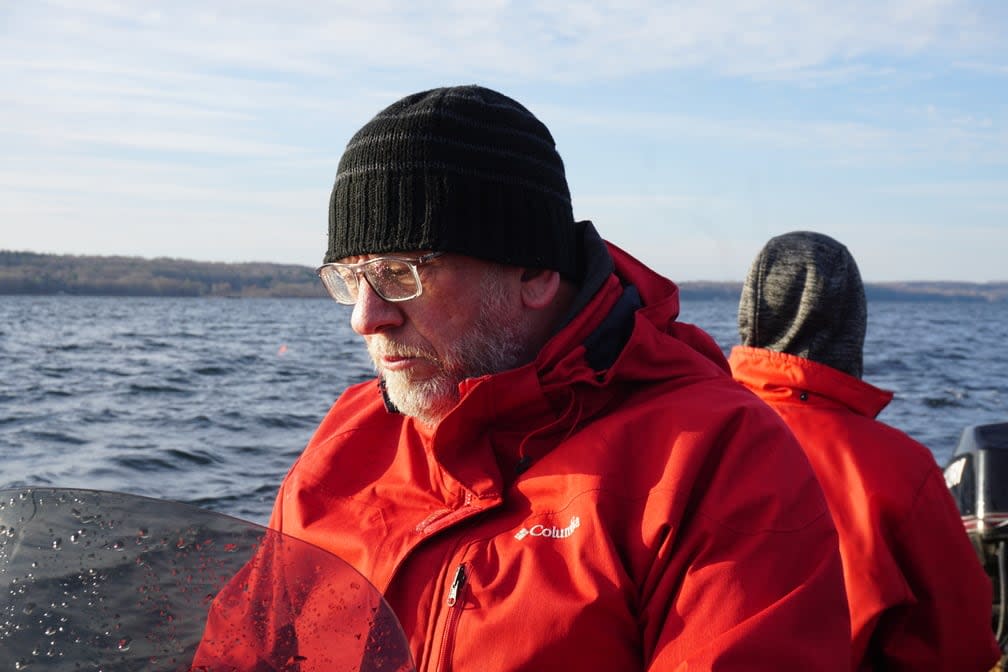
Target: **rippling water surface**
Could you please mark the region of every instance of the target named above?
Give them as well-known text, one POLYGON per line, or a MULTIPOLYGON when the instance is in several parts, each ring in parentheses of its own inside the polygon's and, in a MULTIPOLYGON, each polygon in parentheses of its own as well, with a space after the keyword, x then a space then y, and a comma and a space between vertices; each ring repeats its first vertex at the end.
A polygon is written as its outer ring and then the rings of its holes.
MULTIPOLYGON (((360 339, 348 328, 349 310, 326 299, 252 299, 44 297, 0 297, 0 487, 31 484, 116 490, 185 501, 264 523, 279 482, 340 390, 373 374, 360 339)), ((878 302, 870 305, 864 378, 898 395, 880 417, 931 447, 940 463, 948 459, 965 425, 1008 420, 1008 359, 1001 354, 1008 328, 1008 312, 1003 304, 878 302)), ((707 328, 726 352, 736 341, 735 302, 727 300, 684 301, 681 318, 707 328)))

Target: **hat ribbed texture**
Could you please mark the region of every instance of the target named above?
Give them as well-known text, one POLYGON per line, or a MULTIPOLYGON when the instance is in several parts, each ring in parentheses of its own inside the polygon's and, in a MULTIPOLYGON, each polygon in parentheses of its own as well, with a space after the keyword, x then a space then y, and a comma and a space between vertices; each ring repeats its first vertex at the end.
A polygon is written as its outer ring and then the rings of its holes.
POLYGON ((351 138, 340 162, 330 201, 329 242, 325 263, 356 255, 419 250, 452 252, 508 264, 557 270, 570 277, 578 276, 578 248, 569 192, 563 165, 549 130, 521 104, 497 92, 476 85, 436 89, 407 96, 379 113, 351 138))
POLYGON ((846 247, 829 236, 815 232, 797 231, 771 238, 753 261, 742 291, 738 313, 739 332, 742 344, 795 355, 827 365, 858 378, 863 376, 863 350, 867 321, 867 300, 857 264, 846 247))

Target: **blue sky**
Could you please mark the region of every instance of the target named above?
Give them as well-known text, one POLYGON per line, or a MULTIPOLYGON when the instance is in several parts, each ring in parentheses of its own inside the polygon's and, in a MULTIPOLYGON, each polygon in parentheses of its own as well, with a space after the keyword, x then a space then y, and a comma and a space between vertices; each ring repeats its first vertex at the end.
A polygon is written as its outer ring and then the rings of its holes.
POLYGON ((1008 3, 956 0, 783 2, 779 0, 558 2, 475 1, 259 2, 23 1, 0 4, 0 250, 179 257, 212 261, 265 261, 317 265, 324 254, 329 192, 339 158, 348 138, 380 109, 408 93, 449 84, 481 83, 520 100, 549 126, 565 161, 576 217, 593 220, 603 235, 675 280, 740 280, 767 237, 799 228, 826 232, 845 243, 858 259, 865 281, 925 280, 1008 281, 1008 3))

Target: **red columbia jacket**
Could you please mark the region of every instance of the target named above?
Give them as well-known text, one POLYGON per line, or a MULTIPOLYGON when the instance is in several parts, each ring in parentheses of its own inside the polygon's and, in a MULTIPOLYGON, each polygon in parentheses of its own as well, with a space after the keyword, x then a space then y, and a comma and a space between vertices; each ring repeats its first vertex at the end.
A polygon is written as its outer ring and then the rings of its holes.
MULTIPOLYGON (((732 380, 718 346, 702 330, 678 322, 678 287, 612 246, 616 269, 586 306, 527 366, 463 382, 461 402, 431 431, 386 407, 377 380, 350 387, 336 402, 281 486, 270 526, 342 556, 381 590, 401 622, 419 670, 668 670, 767 671, 848 670, 850 655, 849 631, 837 536, 820 488, 802 451, 776 414, 732 380)), ((297 643, 302 670, 326 647, 325 636, 297 643)), ((294 629, 317 630, 318 609, 304 610, 294 629)), ((210 620, 212 628, 229 617, 219 614, 210 620)))
POLYGON ((960 515, 930 450, 902 432, 873 419, 890 401, 893 395, 839 370, 795 355, 737 345, 729 357, 734 377, 772 406, 788 424, 803 447, 822 484, 839 533, 850 612, 855 670, 987 671, 995 664, 1000 654, 991 628, 992 588, 967 537, 960 515))

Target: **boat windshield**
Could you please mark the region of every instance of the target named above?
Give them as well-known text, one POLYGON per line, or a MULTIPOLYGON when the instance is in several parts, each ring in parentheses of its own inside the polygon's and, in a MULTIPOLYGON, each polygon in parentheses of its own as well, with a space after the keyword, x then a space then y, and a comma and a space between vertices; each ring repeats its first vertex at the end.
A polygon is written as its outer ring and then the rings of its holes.
POLYGON ((414 668, 402 629, 378 591, 350 565, 328 552, 249 522, 180 503, 120 493, 70 489, 27 488, 0 490, 0 656, 16 670, 283 670, 331 670, 406 671, 414 668))

